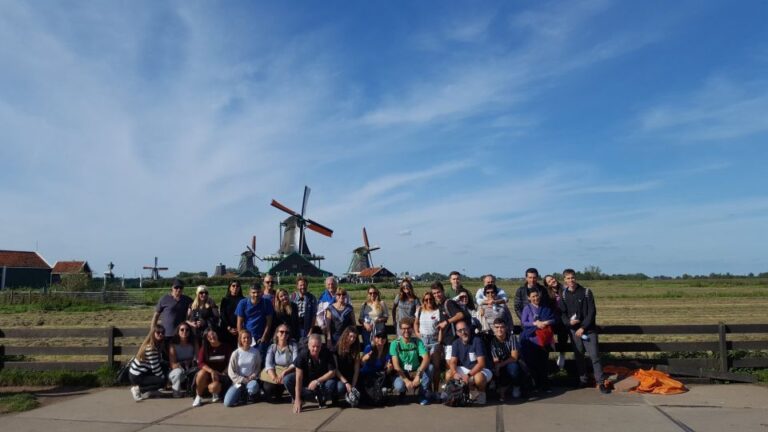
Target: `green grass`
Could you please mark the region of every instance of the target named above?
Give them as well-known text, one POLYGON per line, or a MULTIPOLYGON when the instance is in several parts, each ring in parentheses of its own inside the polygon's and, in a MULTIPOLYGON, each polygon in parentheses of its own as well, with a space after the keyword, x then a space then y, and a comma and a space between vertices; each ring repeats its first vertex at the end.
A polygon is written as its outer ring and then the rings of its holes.
POLYGON ((10 413, 27 411, 35 408, 40 405, 39 401, 32 394, 26 393, 17 393, 13 394, 0 394, 0 413, 10 413))
POLYGON ((83 372, 59 370, 35 371, 12 369, 4 369, 0 370, 0 387, 5 386, 56 386, 79 387, 102 387, 115 385, 116 370, 105 366, 93 372, 83 372))

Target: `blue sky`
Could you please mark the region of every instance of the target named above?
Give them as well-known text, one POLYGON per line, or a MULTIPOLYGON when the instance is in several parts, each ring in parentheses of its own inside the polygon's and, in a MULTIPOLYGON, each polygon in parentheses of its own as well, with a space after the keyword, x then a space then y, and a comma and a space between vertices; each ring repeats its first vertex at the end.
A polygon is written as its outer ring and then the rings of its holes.
POLYGON ((312 187, 307 216, 335 230, 333 239, 308 233, 309 248, 327 257, 323 268, 343 274, 366 225, 371 241, 383 247, 372 259, 396 272, 452 271, 518 277, 530 265, 546 272, 597 265, 608 273, 691 274, 768 272, 768 145, 768 5, 764 2, 383 2, 4 2, 0 2, 0 161, 0 249, 38 250, 48 261, 86 259, 99 273, 113 260, 117 274, 135 278, 156 255, 171 271, 212 271, 219 261, 234 267, 251 235, 257 234, 259 255, 278 249, 278 223, 285 215, 268 205, 272 197, 298 211, 304 184, 312 187))

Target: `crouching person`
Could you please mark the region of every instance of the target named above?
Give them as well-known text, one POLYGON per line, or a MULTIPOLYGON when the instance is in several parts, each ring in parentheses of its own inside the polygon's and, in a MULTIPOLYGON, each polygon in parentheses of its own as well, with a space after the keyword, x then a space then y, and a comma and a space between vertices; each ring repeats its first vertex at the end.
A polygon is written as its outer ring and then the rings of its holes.
POLYGON ((240 330, 238 334, 238 349, 233 352, 230 359, 228 369, 228 375, 232 382, 224 397, 224 406, 231 407, 238 405, 247 397, 247 401, 255 401, 259 391, 259 384, 257 380, 261 369, 262 359, 259 351, 256 347, 251 347, 252 339, 251 333, 247 330, 240 330))
POLYGON ((284 380, 285 386, 293 400, 293 413, 300 413, 305 398, 314 398, 320 408, 324 408, 327 396, 332 396, 336 386, 335 374, 336 370, 334 359, 330 353, 323 345, 321 335, 311 334, 308 339, 308 350, 300 350, 299 354, 294 363, 296 372, 285 377, 284 380))
POLYGON ((430 376, 432 372, 430 365, 430 356, 423 342, 418 338, 412 336, 414 331, 413 327, 414 323, 414 318, 404 318, 400 320, 399 329, 400 335, 390 346, 390 353, 394 371, 396 375, 393 386, 402 401, 407 391, 418 391, 421 405, 428 405, 431 397, 430 389, 430 376))
POLYGON ((158 390, 165 385, 166 380, 160 362, 164 345, 165 329, 161 326, 154 326, 141 345, 134 359, 131 361, 129 378, 132 385, 131 389, 131 395, 137 402, 150 397, 150 392, 158 390))
POLYGON ((458 321, 455 325, 455 330, 458 337, 452 344, 451 358, 448 363, 449 369, 446 374, 446 380, 459 379, 466 383, 470 390, 477 390, 477 395, 474 401, 477 404, 482 405, 486 403, 486 387, 492 378, 492 372, 486 366, 486 356, 481 339, 474 337, 465 321, 458 321))
POLYGON ((195 377, 196 393, 192 406, 197 407, 202 406, 203 398, 207 390, 212 395, 211 402, 218 402, 222 391, 226 390, 230 382, 226 373, 229 359, 232 352, 231 347, 227 344, 220 341, 217 334, 213 329, 209 328, 204 335, 203 345, 198 354, 198 364, 199 370, 195 377))
POLYGON ((493 325, 494 336, 490 344, 490 353, 493 360, 498 393, 500 401, 504 401, 506 390, 511 384, 513 398, 517 398, 521 397, 521 391, 520 387, 521 379, 521 368, 518 362, 519 358, 519 344, 516 337, 503 318, 499 317, 494 320, 493 325))

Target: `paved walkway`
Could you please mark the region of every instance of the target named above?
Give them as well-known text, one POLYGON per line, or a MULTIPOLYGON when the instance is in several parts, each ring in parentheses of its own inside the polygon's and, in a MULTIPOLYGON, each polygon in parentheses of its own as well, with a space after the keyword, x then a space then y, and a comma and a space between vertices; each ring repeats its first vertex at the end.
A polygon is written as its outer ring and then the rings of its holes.
POLYGON ((405 428, 413 432, 452 431, 475 432, 526 431, 566 432, 637 431, 671 432, 688 431, 755 431, 768 432, 768 388, 758 385, 691 385, 691 391, 681 395, 661 396, 620 393, 602 395, 593 389, 554 391, 549 397, 482 407, 452 408, 436 405, 422 407, 417 404, 375 409, 348 409, 328 408, 320 410, 310 403, 300 415, 292 414, 289 403, 274 405, 261 403, 235 408, 225 408, 219 403, 191 409, 191 399, 151 399, 137 403, 133 401, 127 388, 103 390, 19 414, 0 418, 2 430, 18 432, 84 432, 99 431, 134 432, 273 431, 397 432, 405 428))

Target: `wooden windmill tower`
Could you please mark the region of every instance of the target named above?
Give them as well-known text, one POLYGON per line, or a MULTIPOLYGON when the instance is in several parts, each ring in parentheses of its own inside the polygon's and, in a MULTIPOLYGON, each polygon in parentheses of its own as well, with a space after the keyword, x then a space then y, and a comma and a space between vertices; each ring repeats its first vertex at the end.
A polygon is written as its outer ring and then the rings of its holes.
POLYGON ((307 203, 311 189, 306 185, 300 214, 273 199, 271 205, 291 215, 280 223, 281 233, 280 247, 276 255, 265 256, 262 260, 278 262, 270 269, 270 273, 299 274, 310 276, 330 275, 330 273, 319 269, 319 262, 325 258, 320 255, 312 254, 307 245, 305 233, 306 228, 328 237, 332 237, 333 230, 306 217, 307 203))
POLYGON ((353 256, 347 272, 349 275, 358 276, 364 269, 373 267, 371 252, 381 248, 378 246, 370 246, 367 234, 366 228, 363 226, 363 246, 358 247, 352 252, 353 256))
POLYGON ((238 277, 255 277, 260 275, 259 271, 255 263, 255 258, 262 259, 255 254, 256 244, 256 236, 254 235, 250 246, 246 246, 246 250, 242 252, 238 269, 238 277))
POLYGON ((156 280, 160 279, 159 271, 166 271, 169 269, 166 267, 158 267, 158 257, 154 257, 154 266, 144 266, 143 269, 146 269, 151 270, 151 274, 150 279, 152 280, 156 280))

